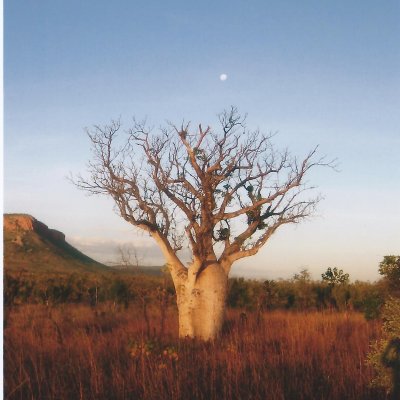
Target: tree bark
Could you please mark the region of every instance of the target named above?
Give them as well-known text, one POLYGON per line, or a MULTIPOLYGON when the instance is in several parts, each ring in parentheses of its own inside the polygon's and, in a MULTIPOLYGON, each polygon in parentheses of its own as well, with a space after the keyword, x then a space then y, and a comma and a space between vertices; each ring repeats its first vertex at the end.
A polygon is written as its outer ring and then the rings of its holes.
POLYGON ((209 265, 203 270, 199 274, 196 280, 191 284, 188 282, 181 284, 177 291, 178 308, 179 316, 179 338, 197 338, 203 340, 213 340, 220 334, 224 320, 226 301, 228 278, 227 274, 218 263, 209 265))
POLYGON ((125 143, 117 144, 118 133, 121 127, 120 120, 103 127, 97 126, 87 132, 92 143, 93 160, 89 162, 90 178, 78 177, 76 183, 78 187, 93 194, 107 194, 113 198, 122 218, 136 227, 148 233, 154 238, 164 255, 176 289, 179 314, 179 337, 194 337, 206 340, 213 339, 220 333, 224 317, 228 273, 233 262, 243 258, 255 255, 280 226, 301 221, 312 214, 320 198, 309 198, 303 194, 310 188, 304 180, 310 169, 316 166, 334 166, 333 162, 325 162, 324 158, 315 159, 316 147, 303 160, 290 156, 288 151, 281 152, 274 150, 271 140, 273 135, 263 135, 258 131, 248 132, 244 120, 233 107, 219 116, 222 130, 219 134, 209 128, 190 132, 188 123, 178 128, 174 126, 164 129, 158 134, 153 133, 142 123, 137 123, 129 130, 125 143), (185 234, 191 249, 192 264, 187 268, 177 254, 185 244, 185 234), (217 259, 215 245, 222 251, 217 259))

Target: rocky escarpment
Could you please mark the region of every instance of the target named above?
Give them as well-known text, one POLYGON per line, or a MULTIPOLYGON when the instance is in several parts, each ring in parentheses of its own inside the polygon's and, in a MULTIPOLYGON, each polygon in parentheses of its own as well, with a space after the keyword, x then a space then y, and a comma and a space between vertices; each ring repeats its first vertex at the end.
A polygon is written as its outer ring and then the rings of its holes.
POLYGON ((16 244, 23 245, 22 238, 26 232, 32 231, 52 241, 59 242, 65 242, 65 235, 61 232, 53 229, 49 229, 47 225, 39 221, 30 215, 26 214, 5 214, 3 220, 4 231, 10 234, 14 233, 15 235, 14 241, 16 244))
POLYGON ((58 230, 52 229, 32 216, 27 214, 5 214, 3 218, 4 240, 4 267, 6 270, 43 271, 52 272, 56 271, 60 272, 73 271, 97 271, 108 268, 87 256, 66 242, 64 234, 58 230))

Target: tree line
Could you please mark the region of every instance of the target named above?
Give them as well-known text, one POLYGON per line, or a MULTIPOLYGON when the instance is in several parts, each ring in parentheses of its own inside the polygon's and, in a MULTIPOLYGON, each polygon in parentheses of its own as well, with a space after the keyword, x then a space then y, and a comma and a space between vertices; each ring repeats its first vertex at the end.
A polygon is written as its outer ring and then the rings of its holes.
MULTIPOLYGON (((264 280, 252 280, 241 278, 230 278, 228 288, 227 303, 228 307, 259 312, 280 309, 303 311, 314 310, 336 310, 340 311, 353 310, 363 312, 367 319, 377 318, 385 302, 390 295, 395 295, 400 287, 396 261, 399 257, 385 256, 378 269, 384 278, 374 283, 360 281, 350 282, 349 274, 338 268, 328 268, 321 276, 321 280, 313 280, 309 271, 305 269, 293 275, 292 279, 264 280)), ((6 307, 26 303, 39 303, 53 306, 64 303, 84 303, 95 307, 98 303, 110 302, 116 306, 128 307, 134 304, 156 304, 163 302, 175 304, 175 294, 172 279, 167 275, 162 277, 148 276, 141 274, 123 274, 119 273, 98 275, 90 274, 84 275, 74 274, 62 276, 45 276, 41 277, 6 273, 4 280, 4 303, 6 307)))

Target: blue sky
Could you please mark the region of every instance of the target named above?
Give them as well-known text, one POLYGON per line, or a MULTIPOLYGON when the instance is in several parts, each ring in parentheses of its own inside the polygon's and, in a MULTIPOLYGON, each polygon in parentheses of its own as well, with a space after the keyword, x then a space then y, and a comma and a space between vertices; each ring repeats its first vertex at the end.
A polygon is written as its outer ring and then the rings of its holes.
POLYGON ((233 104, 248 115, 248 127, 280 132, 275 141, 301 155, 319 143, 321 153, 340 160, 340 173, 321 169, 309 178, 326 198, 319 208, 317 217, 297 227, 284 227, 257 256, 238 265, 234 271, 248 276, 287 277, 307 266, 317 279, 328 266, 344 268, 355 279, 377 279, 378 262, 387 254, 400 254, 400 155, 400 49, 400 3, 396 1, 217 1, 114 1, 4 0, 5 201, 3 211, 30 213, 50 226, 62 230, 73 244, 102 261, 112 261, 119 244, 134 242, 148 263, 159 263, 163 260, 146 237, 138 235, 113 212, 113 203, 105 198, 87 197, 64 178, 70 173, 83 172, 90 153, 84 127, 108 122, 119 117, 128 125, 132 117, 146 117, 157 126, 168 120, 180 123, 182 119, 213 125, 217 113, 233 104), (223 72, 229 76, 224 83, 218 79, 223 72))

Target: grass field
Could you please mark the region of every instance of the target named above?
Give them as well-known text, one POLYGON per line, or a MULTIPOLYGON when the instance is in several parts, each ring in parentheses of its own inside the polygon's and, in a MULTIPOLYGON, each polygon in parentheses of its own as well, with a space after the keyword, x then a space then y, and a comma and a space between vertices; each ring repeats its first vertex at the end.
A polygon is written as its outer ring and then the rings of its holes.
POLYGON ((160 314, 155 310, 150 310, 147 324, 140 310, 132 307, 126 310, 106 305, 93 309, 87 306, 70 304, 54 308, 37 305, 22 305, 9 310, 6 317, 4 354, 5 370, 5 399, 94 399, 208 399, 363 399, 377 400, 386 398, 384 392, 368 387, 373 373, 365 363, 370 341, 380 338, 382 325, 376 321, 367 321, 359 313, 295 313, 280 311, 264 313, 261 319, 250 313, 245 315, 236 310, 229 310, 223 336, 214 343, 208 344, 191 341, 177 341, 177 314, 172 308, 168 311, 163 336, 160 335, 160 314))

